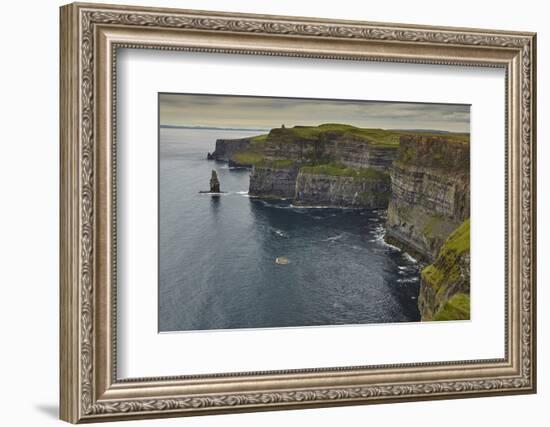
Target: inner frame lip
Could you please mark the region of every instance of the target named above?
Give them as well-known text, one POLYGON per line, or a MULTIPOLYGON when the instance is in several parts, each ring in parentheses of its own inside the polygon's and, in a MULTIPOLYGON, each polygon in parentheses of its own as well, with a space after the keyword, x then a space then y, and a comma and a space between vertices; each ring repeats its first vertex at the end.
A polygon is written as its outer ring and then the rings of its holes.
MULTIPOLYGON (((431 368, 436 368, 436 372, 442 371, 438 367, 450 367, 454 370, 501 367, 508 375, 510 366, 508 336, 509 325, 508 314, 505 309, 505 337, 503 358, 448 361, 421 362, 394 364, 339 366, 333 367, 254 371, 148 377, 117 378, 116 373, 116 307, 113 312, 114 321, 112 362, 115 368, 112 379, 113 384, 142 383, 152 383, 156 381, 182 381, 188 384, 197 380, 240 378, 251 378, 282 375, 287 378, 298 379, 295 375, 303 375, 304 379, 310 378, 311 374, 318 374, 327 378, 333 377, 338 378, 347 374, 351 376, 361 375, 361 371, 373 371, 383 369, 405 369, 412 368, 415 373, 419 368, 424 372, 429 373, 431 368)), ((438 59, 412 58, 405 59, 381 57, 371 57, 367 54, 360 56, 323 55, 291 52, 278 52, 277 56, 282 56, 315 59, 344 60, 372 62, 386 62, 422 65, 460 66, 490 68, 501 68, 505 70, 505 95, 508 100, 509 61, 472 62, 463 60, 443 61, 438 59)), ((114 39, 110 40, 112 52, 112 81, 116 82, 116 57, 119 49, 170 50, 187 52, 260 55, 273 56, 270 50, 252 50, 194 47, 186 45, 180 46, 171 46, 167 49, 162 45, 143 43, 128 43, 114 39)), ((364 101, 375 102, 418 103, 442 105, 472 105, 457 103, 419 102, 371 100, 337 98, 279 97, 273 96, 219 94, 220 96, 295 99, 312 99, 359 102, 364 101)), ((505 161, 508 165, 509 138, 506 131, 505 161)), ((505 273, 505 305, 508 305, 508 277, 505 273)), ((116 112, 116 83, 112 88, 113 103, 112 108, 116 112)), ((505 126, 508 127, 508 102, 506 102, 505 126)), ((506 189, 506 218, 509 210, 508 192, 506 189)), ((163 92, 158 94, 182 94, 179 92, 163 92)), ((116 140, 113 136, 113 150, 116 150, 116 140)), ((116 130, 116 119, 113 123, 113 130, 116 130)), ((113 297, 116 302, 116 284, 113 297)), ((506 256, 505 269, 507 269, 508 256, 506 256)), ((111 32, 112 26, 104 26, 111 32)), ((508 242, 505 238, 506 254, 508 242)), ((116 235, 116 221, 113 228, 116 235)), ((472 46, 476 49, 483 49, 478 46, 472 46)), ((508 176, 508 167, 504 171, 508 176)), ((505 179, 506 187, 508 181, 506 175, 505 179)), ((116 180, 113 184, 116 192, 116 180)), ((118 28, 114 28, 116 34, 118 28)), ((207 95, 217 95, 209 93, 207 95)))

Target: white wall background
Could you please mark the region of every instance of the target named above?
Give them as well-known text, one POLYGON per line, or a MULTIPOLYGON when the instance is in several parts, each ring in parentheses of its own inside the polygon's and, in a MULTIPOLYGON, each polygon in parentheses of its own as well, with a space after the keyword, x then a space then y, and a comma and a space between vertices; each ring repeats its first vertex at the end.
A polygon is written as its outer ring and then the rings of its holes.
MULTIPOLYGON (((62 424, 57 419, 58 385, 58 199, 58 8, 62 3, 56 0, 30 1, 3 3, 1 30, 0 102, 2 119, 0 129, 0 232, 0 317, 2 349, 0 353, 0 419, 2 425, 44 426, 62 424)), ((549 370, 550 338, 547 334, 550 324, 550 311, 546 307, 550 294, 545 286, 550 278, 550 268, 545 260, 550 256, 550 242, 543 237, 550 235, 550 195, 546 190, 550 177, 549 167, 550 151, 545 142, 549 137, 550 127, 542 118, 550 116, 549 90, 546 76, 550 75, 550 34, 544 2, 534 0, 485 2, 466 0, 460 2, 416 1, 361 2, 352 0, 327 1, 287 0, 270 1, 222 0, 132 0, 133 4, 144 5, 364 20, 534 31, 538 31, 538 100, 539 215, 538 236, 539 263, 538 288, 539 316, 538 327, 539 393, 534 395, 292 411, 130 422, 123 425, 251 426, 308 425, 398 425, 405 422, 408 427, 438 425, 453 426, 500 425, 544 425, 550 403, 550 381, 549 370)))

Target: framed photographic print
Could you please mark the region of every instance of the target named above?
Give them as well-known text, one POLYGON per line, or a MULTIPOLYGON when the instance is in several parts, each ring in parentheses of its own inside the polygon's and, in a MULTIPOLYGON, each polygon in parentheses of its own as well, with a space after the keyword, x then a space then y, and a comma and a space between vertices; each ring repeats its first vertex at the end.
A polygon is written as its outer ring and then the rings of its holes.
POLYGON ((536 185, 535 180, 535 34, 527 33, 87 4, 73 4, 61 7, 61 418, 72 423, 82 422, 527 393, 536 391, 535 278, 536 185))

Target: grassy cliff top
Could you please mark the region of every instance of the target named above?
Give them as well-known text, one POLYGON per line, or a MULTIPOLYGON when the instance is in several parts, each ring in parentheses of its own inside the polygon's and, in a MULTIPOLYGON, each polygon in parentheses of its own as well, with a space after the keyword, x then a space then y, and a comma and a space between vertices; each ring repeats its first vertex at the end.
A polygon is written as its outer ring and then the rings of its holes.
POLYGON ((295 126, 291 128, 275 128, 270 131, 268 135, 261 135, 255 138, 259 142, 269 141, 276 139, 291 142, 293 138, 311 140, 318 140, 325 135, 336 135, 342 137, 348 136, 359 141, 366 141, 372 144, 387 147, 398 147, 401 136, 406 135, 428 137, 440 137, 450 140, 456 141, 469 142, 469 134, 461 133, 445 133, 420 131, 418 132, 406 130, 389 130, 377 128, 360 128, 352 125, 333 123, 328 123, 317 126, 295 126))
POLYGON ((291 128, 276 128, 271 130, 266 140, 282 140, 286 142, 291 142, 296 139, 316 141, 326 136, 350 137, 350 140, 367 141, 373 144, 391 147, 397 147, 399 144, 400 133, 381 129, 366 129, 344 124, 336 124, 330 123, 317 126, 295 126, 291 128))
POLYGON ((340 164, 333 163, 329 164, 326 164, 310 166, 303 166, 300 170, 300 172, 319 175, 340 176, 364 179, 376 179, 389 178, 389 176, 385 173, 372 168, 351 168, 340 164))
POLYGON ((438 288, 446 282, 455 280, 459 278, 461 272, 458 263, 458 259, 470 251, 470 219, 467 219, 451 234, 441 248, 437 258, 434 263, 428 266, 422 271, 422 275, 432 287, 438 288))
MULTIPOLYGON (((290 157, 295 160, 299 160, 311 166, 330 163, 337 160, 323 153, 323 148, 327 142, 338 141, 344 141, 348 143, 364 143, 382 149, 395 150, 400 149, 400 158, 404 161, 417 160, 422 151, 417 152, 409 147, 405 153, 401 139, 405 136, 409 136, 409 140, 422 140, 427 139, 450 141, 469 142, 469 134, 458 134, 421 131, 417 132, 405 130, 389 130, 374 128, 361 128, 351 125, 335 123, 327 123, 316 126, 296 126, 289 128, 282 127, 271 129, 269 133, 257 135, 250 138, 250 145, 234 154, 234 160, 242 164, 257 165, 267 160, 286 159, 290 157), (299 144, 303 159, 296 159, 296 150, 284 148, 299 144)), ((455 163, 454 156, 447 156, 445 150, 448 148, 442 147, 426 157, 438 164, 447 161, 455 163)), ((325 169, 333 175, 347 173, 333 168, 325 169)))
POLYGON ((434 315, 434 320, 456 320, 469 318, 469 265, 465 265, 465 256, 470 254, 470 219, 467 219, 450 235, 442 247, 434 263, 423 269, 421 273, 423 285, 430 286, 435 292, 437 297, 443 298, 443 296, 449 293, 451 289, 457 289, 460 291, 450 295, 450 297, 440 309, 434 315))

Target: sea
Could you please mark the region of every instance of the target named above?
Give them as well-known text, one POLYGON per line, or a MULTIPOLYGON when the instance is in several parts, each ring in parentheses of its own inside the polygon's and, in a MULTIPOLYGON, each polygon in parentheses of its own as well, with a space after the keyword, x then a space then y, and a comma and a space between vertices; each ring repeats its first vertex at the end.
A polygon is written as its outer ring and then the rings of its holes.
POLYGON ((415 322, 421 320, 417 305, 420 264, 406 253, 384 242, 386 210, 369 210, 295 207, 289 200, 264 200, 248 196, 250 170, 229 168, 227 163, 206 160, 207 152, 213 152, 217 138, 237 138, 256 135, 258 131, 160 128, 159 146, 159 332, 325 326, 376 323, 415 322), (209 189, 209 182, 213 168, 217 172, 223 194, 218 197, 198 192, 209 189))

